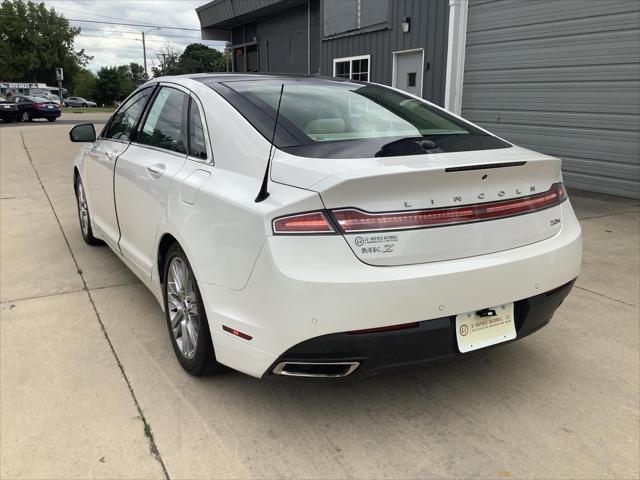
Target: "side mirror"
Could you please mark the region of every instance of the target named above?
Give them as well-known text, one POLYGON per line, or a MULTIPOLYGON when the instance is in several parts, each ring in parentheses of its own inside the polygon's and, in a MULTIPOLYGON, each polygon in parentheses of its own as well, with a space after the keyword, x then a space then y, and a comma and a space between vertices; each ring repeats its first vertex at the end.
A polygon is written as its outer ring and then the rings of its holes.
POLYGON ((90 123, 84 124, 77 125, 72 128, 69 133, 69 137, 72 142, 94 142, 96 139, 96 134, 94 125, 90 123))

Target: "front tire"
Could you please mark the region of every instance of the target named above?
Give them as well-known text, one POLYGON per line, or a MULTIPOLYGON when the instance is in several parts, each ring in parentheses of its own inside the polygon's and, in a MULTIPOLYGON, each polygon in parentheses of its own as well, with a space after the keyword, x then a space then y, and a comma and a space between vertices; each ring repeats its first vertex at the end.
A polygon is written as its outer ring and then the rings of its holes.
POLYGON ((81 105, 85 108, 89 107, 88 106, 86 103, 84 103, 81 105))
POLYGON ((173 348, 179 362, 186 372, 195 376, 208 376, 225 369, 216 360, 205 310, 195 276, 185 254, 178 244, 174 243, 168 250, 164 263, 164 277, 163 291, 165 315, 173 348))
POLYGON ((50 122, 55 122, 56 120, 56 118, 48 118, 46 119, 50 122))
POLYGON ((21 116, 21 121, 26 122, 31 122, 32 120, 31 114, 28 112, 23 112, 21 116))
POLYGON ((75 189, 81 233, 85 242, 90 245, 100 245, 104 243, 93 236, 89 211, 86 196, 82 182, 79 176, 76 181, 75 189))

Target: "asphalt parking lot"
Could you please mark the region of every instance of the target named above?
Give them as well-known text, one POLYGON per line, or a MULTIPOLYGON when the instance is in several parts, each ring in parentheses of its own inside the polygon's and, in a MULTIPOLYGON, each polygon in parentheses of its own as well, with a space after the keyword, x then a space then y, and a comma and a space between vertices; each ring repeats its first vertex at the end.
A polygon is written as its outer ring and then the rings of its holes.
POLYGON ((640 330, 640 201, 570 191, 584 234, 584 269, 571 293, 550 325, 524 340, 472 356, 432 366, 386 374, 353 383, 262 381, 232 372, 201 380, 186 375, 174 358, 161 309, 152 296, 107 248, 85 246, 80 234, 72 185, 72 160, 79 146, 68 141, 69 124, 85 121, 105 122, 108 114, 66 114, 54 124, 40 122, 0 126, 0 478, 416 478, 639 478, 640 330))

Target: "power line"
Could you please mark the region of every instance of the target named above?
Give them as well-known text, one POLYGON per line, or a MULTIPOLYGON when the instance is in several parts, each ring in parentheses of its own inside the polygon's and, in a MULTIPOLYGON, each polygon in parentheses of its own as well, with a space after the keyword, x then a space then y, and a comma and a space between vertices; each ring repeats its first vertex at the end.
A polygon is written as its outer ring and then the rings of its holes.
MULTIPOLYGON (((123 26, 146 27, 155 27, 160 29, 173 30, 180 30, 201 32, 200 29, 187 28, 181 27, 176 27, 164 26, 149 24, 138 24, 128 23, 110 22, 93 20, 73 19, 65 17, 61 17, 69 21, 77 22, 90 23, 105 24, 123 26)), ((12 15, 0 12, 0 17, 11 17, 16 15, 12 15)))
MULTIPOLYGON (((96 28, 80 27, 82 31, 95 31, 109 33, 114 33, 135 35, 139 35, 139 32, 127 31, 113 30, 109 30, 96 28)), ((157 37, 166 38, 164 37, 173 38, 181 38, 198 40, 202 40, 200 37, 196 36, 169 35, 157 35, 159 34, 149 35, 147 34, 148 37, 157 37)), ((211 41, 210 39, 205 41, 211 41)))
MULTIPOLYGON (((93 38, 102 38, 114 40, 143 42, 142 40, 137 38, 123 37, 106 36, 102 35, 84 34, 80 34, 79 36, 93 38)), ((155 43, 174 44, 185 45, 189 45, 193 43, 199 43, 202 41, 190 42, 164 41, 160 40, 146 40, 149 42, 155 43)))
MULTIPOLYGON (((78 10, 67 7, 61 7, 55 6, 53 3, 52 7, 58 10, 67 10, 76 13, 80 13, 86 15, 97 17, 106 18, 117 20, 129 21, 129 19, 127 19, 119 17, 115 17, 103 15, 87 12, 82 10, 78 10)), ((155 26, 150 24, 149 24, 148 26, 155 26)))
POLYGON ((69 21, 89 23, 105 24, 114 25, 130 26, 145 27, 154 27, 171 30, 178 30, 195 31, 200 32, 200 29, 196 29, 180 27, 172 27, 164 26, 149 24, 142 24, 126 23, 112 22, 92 20, 88 20, 65 18, 69 21))

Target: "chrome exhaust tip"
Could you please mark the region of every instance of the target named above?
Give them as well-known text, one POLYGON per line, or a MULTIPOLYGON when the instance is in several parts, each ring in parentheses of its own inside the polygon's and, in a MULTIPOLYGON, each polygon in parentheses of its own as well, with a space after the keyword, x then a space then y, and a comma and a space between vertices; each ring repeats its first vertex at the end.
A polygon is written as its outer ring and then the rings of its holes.
POLYGON ((359 367, 360 362, 306 362, 286 361, 278 364, 271 372, 276 375, 300 377, 327 378, 340 378, 345 377, 351 374, 359 367))

